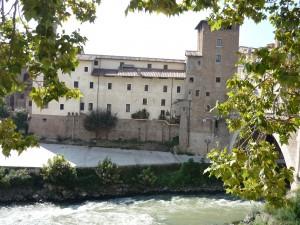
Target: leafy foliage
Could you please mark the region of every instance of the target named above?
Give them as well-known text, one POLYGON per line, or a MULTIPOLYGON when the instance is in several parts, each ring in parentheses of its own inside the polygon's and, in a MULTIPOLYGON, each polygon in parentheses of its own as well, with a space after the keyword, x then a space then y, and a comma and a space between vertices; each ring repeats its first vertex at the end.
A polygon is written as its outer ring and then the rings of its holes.
POLYGON ((293 175, 292 171, 284 167, 280 168, 277 163, 278 157, 278 153, 271 144, 265 141, 262 141, 258 143, 249 143, 247 150, 236 148, 233 149, 231 154, 228 154, 227 150, 219 151, 213 151, 209 153, 209 158, 214 162, 206 171, 222 180, 227 192, 228 193, 242 197, 246 199, 255 200, 265 199, 269 203, 275 206, 283 206, 286 202, 285 198, 287 183, 293 181, 293 175))
POLYGON ((6 106, 6 105, 0 103, 0 119, 1 119, 9 117, 10 113, 9 115, 9 111, 6 106))
POLYGON ((24 185, 28 185, 32 184, 32 178, 27 169, 12 169, 8 170, 4 168, 0 168, 0 186, 3 187, 20 187, 24 185))
POLYGON ((116 164, 111 161, 110 159, 106 158, 101 162, 100 161, 96 169, 96 173, 98 176, 100 180, 101 184, 106 185, 112 184, 116 184, 120 182, 120 173, 119 169, 116 164))
POLYGON ((14 122, 16 126, 17 131, 24 130, 25 134, 27 134, 28 130, 28 113, 24 111, 18 111, 20 112, 16 112, 12 119, 13 119, 14 122))
POLYGON ((55 185, 61 186, 72 187, 72 186, 76 180, 77 176, 76 169, 73 167, 71 165, 62 155, 57 155, 50 159, 48 161, 46 166, 45 164, 41 170, 41 174, 44 180, 49 183, 55 185))
POLYGON ((225 103, 220 104, 216 107, 220 115, 226 118, 230 130, 240 133, 240 145, 232 152, 215 150, 209 156, 212 162, 210 173, 219 177, 224 181, 228 192, 233 193, 245 198, 255 199, 264 198, 271 204, 278 207, 278 203, 287 202, 284 198, 286 191, 285 179, 292 182, 292 169, 277 169, 276 164, 276 156, 273 146, 265 142, 266 135, 279 134, 281 144, 286 144, 291 134, 300 128, 300 100, 299 96, 300 78, 300 2, 291 0, 277 1, 262 0, 248 1, 240 0, 212 1, 200 0, 182 1, 164 0, 160 1, 132 0, 127 8, 127 12, 136 10, 150 12, 159 12, 168 15, 176 15, 188 11, 200 11, 206 9, 210 9, 209 23, 213 29, 219 29, 238 24, 242 24, 247 17, 257 23, 268 18, 275 29, 275 38, 279 44, 273 48, 261 48, 255 51, 252 57, 241 56, 240 64, 244 65, 245 71, 245 77, 236 75, 226 83, 229 90, 228 99, 225 103), (275 195, 270 192, 275 186, 276 190, 275 195), (262 161, 267 159, 267 165, 262 161))
MULTIPOLYGON (((42 0, 38 1, 32 0, 2 0, 0 7, 1 16, 0 19, 0 75, 0 100, 11 93, 23 91, 26 87, 27 83, 22 83, 17 79, 23 69, 27 69, 30 75, 30 79, 39 85, 31 90, 31 97, 38 106, 42 106, 53 100, 57 100, 61 97, 71 98, 80 96, 80 91, 77 89, 69 89, 65 84, 60 82, 58 78, 58 70, 64 74, 68 74, 78 65, 77 56, 86 40, 86 38, 80 35, 78 31, 67 34, 63 28, 63 22, 67 21, 71 16, 82 22, 93 22, 95 19, 96 5, 100 4, 100 0, 88 0, 84 1, 80 0, 42 0), (42 73, 42 79, 39 77, 42 73)), ((36 145, 36 141, 32 138, 22 139, 16 131, 12 132, 14 126, 12 122, 0 124, 0 130, 9 127, 10 131, 4 138, 11 140, 4 140, 2 135, 0 135, 0 142, 16 142, 19 144, 7 145, 4 150, 6 155, 17 145, 19 152, 29 146, 36 145)))
POLYGON ((150 115, 148 111, 145 109, 141 109, 143 110, 140 110, 132 114, 131 117, 134 119, 148 119, 150 115))
POLYGON ((157 177, 151 169, 151 167, 146 167, 148 168, 143 169, 138 177, 138 182, 143 185, 146 186, 153 186, 157 180, 157 177))
POLYGON ((107 111, 95 110, 97 111, 92 111, 89 115, 88 114, 84 120, 84 126, 86 130, 90 131, 95 132, 96 136, 96 138, 98 138, 98 134, 103 130, 107 132, 111 129, 116 125, 118 119, 116 115, 111 114, 111 112, 107 111))

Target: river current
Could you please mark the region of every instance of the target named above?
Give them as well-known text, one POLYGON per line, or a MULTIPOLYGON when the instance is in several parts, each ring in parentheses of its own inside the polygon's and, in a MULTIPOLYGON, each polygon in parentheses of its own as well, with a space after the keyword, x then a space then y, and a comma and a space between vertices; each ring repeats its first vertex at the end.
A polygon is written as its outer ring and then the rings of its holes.
POLYGON ((231 199, 224 196, 182 196, 164 195, 159 196, 120 198, 111 200, 99 201, 88 201, 77 204, 65 204, 41 203, 20 205, 0 206, 0 225, 221 225, 242 219, 248 214, 259 208, 261 204, 250 202, 231 199))

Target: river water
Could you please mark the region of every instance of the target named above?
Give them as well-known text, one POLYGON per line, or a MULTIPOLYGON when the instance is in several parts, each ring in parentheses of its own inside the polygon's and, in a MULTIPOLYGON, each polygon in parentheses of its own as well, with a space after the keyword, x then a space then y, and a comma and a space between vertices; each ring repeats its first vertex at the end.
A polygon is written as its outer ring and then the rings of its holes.
POLYGON ((49 203, 41 203, 22 205, 13 205, 0 207, 0 225, 220 225, 243 219, 246 215, 259 208, 260 204, 256 203, 226 198, 225 196, 183 196, 163 195, 161 196, 138 197, 130 198, 120 198, 111 200, 99 201, 88 201, 77 204, 67 204, 61 205, 49 203))

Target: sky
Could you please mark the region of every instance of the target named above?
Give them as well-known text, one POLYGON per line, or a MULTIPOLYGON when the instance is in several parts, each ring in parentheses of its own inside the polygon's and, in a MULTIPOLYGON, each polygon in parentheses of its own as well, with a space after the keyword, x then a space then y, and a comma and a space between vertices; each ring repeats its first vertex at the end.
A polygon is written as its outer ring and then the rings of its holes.
MULTIPOLYGON (((80 27, 80 32, 88 38, 84 51, 88 54, 111 55, 164 58, 185 59, 185 50, 196 50, 197 44, 197 32, 195 28, 199 21, 205 19, 209 12, 204 12, 196 13, 190 12, 182 14, 178 16, 168 17, 161 14, 148 14, 141 12, 130 13, 126 16, 124 12, 129 0, 103 0, 97 11, 97 20, 92 24, 79 24, 72 20, 66 24, 64 28, 68 31, 74 30, 75 28, 80 27)), ((240 46, 260 47, 273 42, 274 36, 272 26, 266 21, 260 24, 256 24, 248 20, 244 24, 240 29, 240 46)))

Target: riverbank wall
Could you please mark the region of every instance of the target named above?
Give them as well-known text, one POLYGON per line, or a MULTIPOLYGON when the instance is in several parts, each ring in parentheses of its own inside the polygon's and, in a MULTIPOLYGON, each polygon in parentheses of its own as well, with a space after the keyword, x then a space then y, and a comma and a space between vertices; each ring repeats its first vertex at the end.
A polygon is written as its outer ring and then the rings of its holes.
POLYGON ((181 164, 155 165, 147 166, 126 166, 118 167, 118 179, 104 182, 100 178, 96 168, 76 168, 76 178, 71 181, 67 177, 63 180, 56 182, 50 182, 44 178, 41 170, 35 168, 33 169, 28 168, 24 169, 16 168, 0 168, 0 203, 5 204, 12 203, 48 201, 55 202, 62 202, 79 201, 97 199, 103 199, 127 196, 155 194, 171 193, 175 194, 206 193, 218 193, 223 192, 223 185, 219 180, 209 177, 208 174, 203 174, 204 170, 209 166, 205 163, 188 162, 181 164))

